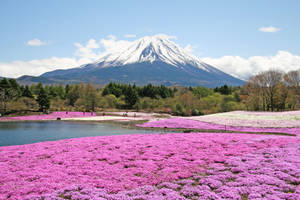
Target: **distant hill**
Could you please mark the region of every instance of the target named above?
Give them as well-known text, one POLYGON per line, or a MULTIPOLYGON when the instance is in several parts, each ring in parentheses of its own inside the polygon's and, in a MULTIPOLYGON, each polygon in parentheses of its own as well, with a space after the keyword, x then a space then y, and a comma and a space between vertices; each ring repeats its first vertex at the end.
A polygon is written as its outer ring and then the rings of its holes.
POLYGON ((16 79, 19 83, 23 84, 28 85, 39 83, 47 84, 51 84, 60 83, 57 81, 46 78, 39 76, 41 77, 38 77, 25 75, 23 76, 22 76, 16 79))

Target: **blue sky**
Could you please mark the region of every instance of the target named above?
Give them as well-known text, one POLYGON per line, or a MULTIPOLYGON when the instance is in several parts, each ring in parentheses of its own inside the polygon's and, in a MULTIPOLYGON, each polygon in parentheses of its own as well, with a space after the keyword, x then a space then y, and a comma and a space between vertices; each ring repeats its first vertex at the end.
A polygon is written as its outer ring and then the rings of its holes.
MULTIPOLYGON (((265 57, 276 56, 282 52, 287 52, 298 59, 300 42, 299 38, 300 32, 300 1, 294 0, 253 0, 249 1, 231 0, 210 0, 204 1, 196 0, 192 1, 166 0, 139 1, 93 0, 82 1, 76 0, 53 0, 49 1, 31 0, 22 1, 18 0, 0 0, 0 7, 0 53, 0 75, 15 76, 7 71, 13 71, 11 68, 20 68, 20 65, 12 65, 17 61, 28 62, 32 60, 41 60, 51 58, 68 58, 77 59, 75 43, 85 44, 92 38, 97 41, 110 35, 116 36, 117 40, 133 40, 144 36, 162 33, 178 37, 176 43, 183 47, 191 45, 193 54, 206 60, 210 60, 213 64, 222 65, 220 58, 225 56, 236 57, 249 61, 249 58, 256 56, 265 57), (33 39, 38 39, 36 46, 28 45, 33 39), (134 34, 137 38, 125 38, 126 34, 134 34), (270 33, 258 30, 264 27, 270 33)), ((19 69, 19 76, 27 66, 23 64, 23 70, 19 69)), ((220 66, 221 69, 229 67, 227 66, 220 66)))

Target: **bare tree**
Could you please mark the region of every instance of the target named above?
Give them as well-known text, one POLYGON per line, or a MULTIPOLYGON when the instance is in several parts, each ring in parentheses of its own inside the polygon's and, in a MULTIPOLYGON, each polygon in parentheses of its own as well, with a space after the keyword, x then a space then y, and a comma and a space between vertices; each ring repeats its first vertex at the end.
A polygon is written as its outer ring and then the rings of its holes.
POLYGON ((289 85, 287 86, 296 87, 300 87, 300 69, 292 71, 291 71, 285 74, 284 77, 285 84, 289 85))
POLYGON ((265 89, 267 97, 268 97, 270 108, 271 106, 271 111, 274 111, 274 104, 275 106, 274 98, 276 91, 276 86, 282 81, 283 77, 283 72, 276 70, 267 70, 269 71, 262 72, 263 76, 263 79, 265 83, 266 87, 265 89))
POLYGON ((276 86, 282 82, 283 76, 283 72, 276 70, 269 70, 260 73, 250 78, 248 82, 250 99, 255 99, 260 102, 251 101, 257 106, 253 105, 255 107, 262 110, 267 110, 271 109, 273 112, 275 105, 274 98, 277 88, 276 86))
POLYGON ((259 110, 262 108, 264 111, 265 109, 265 98, 264 93, 263 91, 265 86, 261 74, 258 74, 258 75, 251 77, 248 82, 247 88, 250 99, 249 99, 252 105, 254 110, 259 110), (260 103, 261 101, 261 105, 260 103))
POLYGON ((289 72, 284 75, 284 82, 287 87, 288 87, 290 95, 289 96, 290 101, 289 106, 290 106, 294 109, 297 104, 300 104, 300 69, 296 70, 294 70, 289 72))

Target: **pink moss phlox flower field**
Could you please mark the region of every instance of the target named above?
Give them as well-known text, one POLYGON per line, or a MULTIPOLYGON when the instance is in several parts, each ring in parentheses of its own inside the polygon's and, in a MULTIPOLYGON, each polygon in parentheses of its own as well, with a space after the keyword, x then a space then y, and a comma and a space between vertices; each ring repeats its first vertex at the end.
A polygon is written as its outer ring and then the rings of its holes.
POLYGON ((32 115, 27 116, 9 117, 4 117, 0 118, 0 121, 31 121, 48 120, 55 120, 58 118, 62 118, 60 119, 67 118, 86 117, 96 116, 96 114, 95 113, 87 112, 54 112, 50 114, 32 115))
POLYGON ((230 126, 215 124, 204 122, 189 119, 181 118, 173 118, 169 119, 165 119, 156 121, 150 121, 143 124, 137 124, 138 127, 143 127, 164 128, 181 128, 188 129, 209 130, 224 130, 228 131, 245 132, 257 132, 278 133, 286 133, 291 134, 300 135, 300 127, 292 128, 264 128, 254 127, 234 126, 230 126))
POLYGON ((190 117, 188 118, 200 121, 205 122, 216 124, 232 126, 261 127, 267 128, 268 127, 278 127, 276 128, 283 127, 281 128, 290 127, 300 127, 300 111, 275 112, 259 112, 239 111, 234 111, 230 112, 220 113, 201 116, 190 117))
MULTIPOLYGON (((0 147, 0 199, 22 199, 54 193, 72 185, 80 185, 93 190, 97 193, 103 189, 109 193, 132 191, 146 185, 153 186, 165 182, 173 182, 180 179, 186 179, 188 183, 191 178, 201 182, 199 190, 205 189, 205 185, 209 187, 219 189, 222 185, 223 170, 217 167, 225 167, 235 175, 233 180, 244 180, 242 181, 232 181, 238 188, 240 183, 244 188, 248 186, 247 175, 253 173, 253 180, 260 178, 264 180, 279 175, 273 170, 278 168, 282 173, 283 182, 276 182, 271 186, 278 189, 279 193, 296 190, 294 185, 298 184, 299 178, 299 167, 297 158, 299 151, 289 151, 290 148, 299 148, 299 146, 290 146, 287 150, 284 146, 300 142, 296 137, 282 136, 215 133, 187 133, 185 134, 126 135, 80 138, 16 146, 0 147), (194 175, 204 171, 207 175, 205 179, 193 178, 194 175), (263 164, 264 171, 257 171, 255 164, 263 164), (247 169, 248 164, 243 162, 242 155, 253 168, 247 169), (267 166, 268 160, 272 161, 271 166, 267 166), (261 156, 256 162, 256 154, 261 156), (267 176, 256 177, 260 173, 267 176), (270 174, 272 170, 276 174, 270 174), (278 150, 279 155, 275 154, 278 150), (220 178, 216 179, 219 174, 220 178)), ((193 195, 194 188, 188 185, 181 191, 186 196, 193 195)), ((176 190, 167 189, 156 191, 161 194, 169 192, 176 196, 176 190)), ((74 199, 86 199, 80 196, 78 190, 74 189, 74 199)), ((225 185, 223 189, 230 193, 229 189, 225 185)), ((146 192, 142 189, 141 195, 146 192)))
POLYGON ((45 195, 34 195, 27 198, 29 200, 75 199, 84 200, 84 199, 99 200, 109 199, 112 200, 134 200, 138 199, 143 200, 186 200, 190 199, 213 200, 239 200, 243 199, 254 200, 262 199, 275 200, 279 200, 283 199, 290 200, 300 200, 300 163, 299 159, 300 153, 300 147, 295 143, 289 143, 279 147, 273 147, 264 149, 260 149, 244 155, 228 157, 227 161, 222 161, 211 163, 208 168, 192 175, 191 177, 168 182, 164 182, 154 185, 148 185, 140 186, 136 188, 115 193, 108 192, 107 190, 98 188, 89 188, 82 185, 72 185, 45 195))

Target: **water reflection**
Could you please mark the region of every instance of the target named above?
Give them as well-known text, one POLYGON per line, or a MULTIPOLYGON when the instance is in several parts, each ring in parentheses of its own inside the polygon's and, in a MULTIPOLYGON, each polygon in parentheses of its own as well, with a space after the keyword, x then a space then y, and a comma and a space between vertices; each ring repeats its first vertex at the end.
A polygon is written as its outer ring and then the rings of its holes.
POLYGON ((56 121, 48 121, 46 122, 10 122, 0 123, 0 146, 16 145, 27 144, 45 141, 50 141, 71 138, 94 136, 117 135, 127 134, 146 133, 153 133, 152 131, 140 130, 128 129, 108 124, 98 123, 84 123, 56 121))

